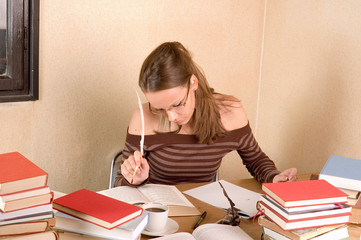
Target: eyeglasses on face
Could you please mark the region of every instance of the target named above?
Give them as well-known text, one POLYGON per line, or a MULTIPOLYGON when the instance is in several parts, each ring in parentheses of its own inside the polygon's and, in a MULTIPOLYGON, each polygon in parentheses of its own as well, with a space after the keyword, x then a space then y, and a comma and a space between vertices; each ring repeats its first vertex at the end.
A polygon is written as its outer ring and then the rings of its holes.
POLYGON ((165 109, 161 109, 153 108, 149 102, 148 103, 149 109, 151 113, 159 115, 162 114, 166 114, 168 110, 169 111, 178 113, 178 112, 182 111, 182 110, 186 105, 188 99, 190 87, 190 84, 188 83, 187 93, 183 100, 178 104, 172 106, 172 107, 165 109))

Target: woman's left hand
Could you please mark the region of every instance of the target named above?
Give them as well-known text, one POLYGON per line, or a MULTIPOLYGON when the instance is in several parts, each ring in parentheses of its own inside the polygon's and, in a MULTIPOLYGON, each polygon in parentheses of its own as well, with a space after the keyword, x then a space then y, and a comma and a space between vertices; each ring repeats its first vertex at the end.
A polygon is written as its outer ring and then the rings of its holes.
POLYGON ((297 169, 295 168, 292 168, 285 170, 280 173, 273 178, 273 183, 279 182, 296 181, 297 179, 296 175, 297 173, 297 169))

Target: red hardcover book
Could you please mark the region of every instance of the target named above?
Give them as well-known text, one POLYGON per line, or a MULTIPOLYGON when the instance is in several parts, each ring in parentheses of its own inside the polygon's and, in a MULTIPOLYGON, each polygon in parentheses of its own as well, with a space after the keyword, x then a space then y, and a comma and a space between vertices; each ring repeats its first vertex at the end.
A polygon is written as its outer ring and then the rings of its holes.
POLYGON ((307 218, 292 220, 288 220, 280 214, 262 201, 258 203, 258 207, 259 211, 263 212, 266 216, 274 222, 285 231, 300 229, 318 227, 323 226, 343 224, 349 223, 349 219, 351 214, 350 212, 330 215, 324 216, 320 216, 307 218))
POLYGON ((46 186, 48 178, 48 174, 43 170, 18 152, 14 152, 10 153, 0 154, 0 195, 18 192, 35 188, 46 186))
POLYGON ((82 189, 59 198, 55 199, 53 203, 53 208, 65 213, 103 227, 108 229, 112 229, 142 214, 143 209, 137 206, 118 200, 97 193, 86 189, 82 189))
POLYGON ((269 196, 277 202, 284 207, 295 207, 313 205, 317 205, 335 203, 347 203, 347 194, 346 194, 326 181, 324 180, 308 180, 306 181, 286 182, 270 183, 266 183, 262 184, 262 190, 269 196))

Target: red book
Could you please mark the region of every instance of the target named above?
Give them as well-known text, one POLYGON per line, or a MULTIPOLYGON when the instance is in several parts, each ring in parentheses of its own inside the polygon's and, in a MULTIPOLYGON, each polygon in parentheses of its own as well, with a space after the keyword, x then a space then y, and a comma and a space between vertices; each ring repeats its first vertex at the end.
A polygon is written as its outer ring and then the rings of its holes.
POLYGON ((86 189, 82 189, 59 198, 55 199, 53 203, 53 208, 65 213, 108 229, 114 228, 141 215, 143 210, 142 208, 122 201, 111 198, 86 189))
POLYGON ((2 195, 17 192, 31 189, 46 186, 48 178, 48 174, 43 170, 18 152, 13 152, 11 153, 0 154, 0 195, 2 195))
POLYGON ((317 227, 332 225, 336 225, 349 223, 349 219, 351 214, 350 212, 344 213, 334 214, 325 216, 321 216, 306 218, 301 219, 289 220, 284 217, 265 203, 261 201, 259 202, 257 207, 259 211, 263 212, 266 216, 274 222, 285 231, 317 227))
POLYGON ((262 184, 262 190, 269 196, 277 202, 284 207, 295 207, 313 205, 317 205, 335 203, 347 203, 347 194, 346 194, 326 181, 324 180, 308 180, 306 181, 285 182, 271 183, 266 183, 262 184))

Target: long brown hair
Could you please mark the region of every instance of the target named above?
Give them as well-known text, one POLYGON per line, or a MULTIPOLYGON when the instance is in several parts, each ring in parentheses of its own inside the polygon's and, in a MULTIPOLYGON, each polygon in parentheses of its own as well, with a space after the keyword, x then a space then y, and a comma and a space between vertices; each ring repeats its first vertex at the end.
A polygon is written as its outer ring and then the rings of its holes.
POLYGON ((226 130, 222 124, 220 114, 214 96, 213 97, 214 91, 209 85, 203 73, 197 65, 192 59, 191 55, 187 49, 180 42, 165 42, 152 51, 144 61, 140 72, 139 81, 139 85, 143 92, 153 92, 172 88, 180 86, 187 86, 192 73, 198 78, 198 88, 195 92, 196 101, 195 102, 195 110, 190 122, 193 126, 194 133, 198 139, 199 143, 205 143, 210 144, 218 137, 226 135, 226 130))

